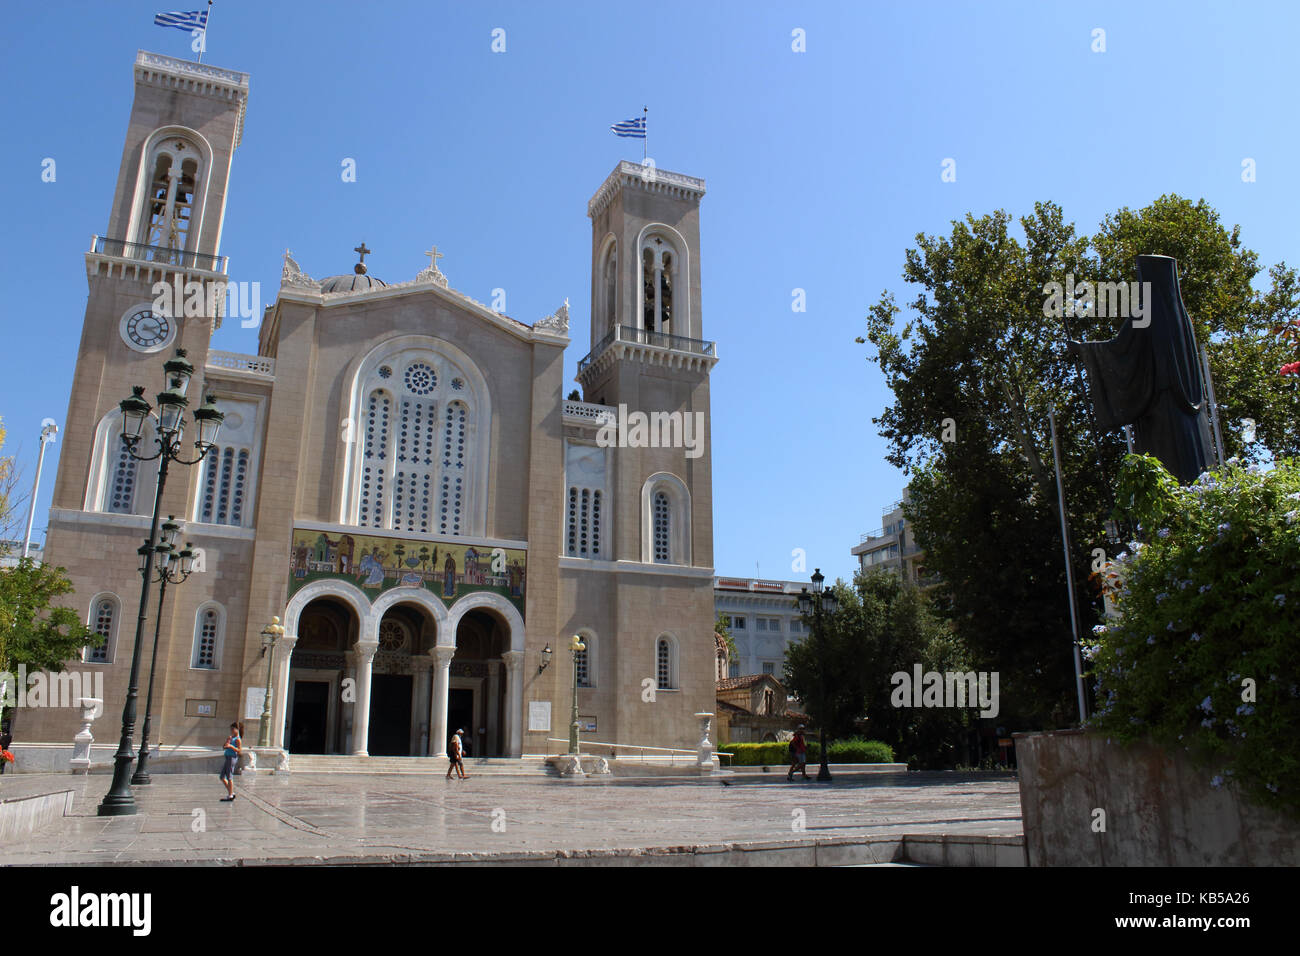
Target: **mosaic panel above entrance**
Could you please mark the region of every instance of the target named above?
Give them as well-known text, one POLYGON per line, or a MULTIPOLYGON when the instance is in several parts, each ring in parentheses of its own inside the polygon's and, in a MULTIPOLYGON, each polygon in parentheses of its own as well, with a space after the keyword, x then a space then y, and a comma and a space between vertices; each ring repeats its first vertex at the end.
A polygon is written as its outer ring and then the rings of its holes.
POLYGON ((362 589, 373 599, 386 590, 398 586, 426 588, 449 605, 463 595, 480 591, 496 592, 511 602, 523 616, 527 552, 519 549, 481 547, 448 541, 420 540, 295 528, 292 540, 288 597, 310 582, 323 579, 344 580, 362 589))

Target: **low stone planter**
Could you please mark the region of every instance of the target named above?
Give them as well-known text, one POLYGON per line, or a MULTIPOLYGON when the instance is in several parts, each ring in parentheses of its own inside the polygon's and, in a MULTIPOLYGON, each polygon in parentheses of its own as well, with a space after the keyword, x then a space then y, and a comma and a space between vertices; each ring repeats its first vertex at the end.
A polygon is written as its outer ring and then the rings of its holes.
POLYGON ((1230 787, 1215 789, 1208 785, 1211 773, 1184 756, 1150 744, 1124 746, 1088 732, 1074 731, 1015 734, 1025 843, 1029 866, 1295 866, 1300 864, 1300 824, 1251 803, 1230 787))

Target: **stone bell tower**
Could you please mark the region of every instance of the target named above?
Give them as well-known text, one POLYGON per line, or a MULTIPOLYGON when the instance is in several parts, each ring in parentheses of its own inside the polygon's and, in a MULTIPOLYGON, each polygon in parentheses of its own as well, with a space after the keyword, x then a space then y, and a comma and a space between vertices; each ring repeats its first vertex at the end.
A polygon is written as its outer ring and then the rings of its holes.
POLYGON ((142 514, 150 509, 143 487, 114 496, 104 457, 103 424, 135 382, 152 387, 159 379, 162 362, 181 346, 196 369, 203 369, 211 335, 220 324, 219 291, 226 284, 226 260, 219 252, 232 157, 242 135, 248 91, 248 74, 140 51, 134 63, 134 97, 106 233, 95 236, 85 257, 89 292, 53 504, 55 508, 142 514), (174 294, 169 297, 170 314, 156 307, 156 286, 163 281, 174 294))

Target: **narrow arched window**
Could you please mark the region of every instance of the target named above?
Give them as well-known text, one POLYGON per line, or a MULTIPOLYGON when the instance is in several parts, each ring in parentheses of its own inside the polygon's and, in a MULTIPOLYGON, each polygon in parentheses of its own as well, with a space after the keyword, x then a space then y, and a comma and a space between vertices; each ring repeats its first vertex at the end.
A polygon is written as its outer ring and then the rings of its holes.
POLYGON ((191 667, 198 669, 216 669, 221 641, 223 626, 222 616, 218 607, 211 605, 205 605, 199 609, 196 619, 195 634, 191 667))
POLYGON ((436 406, 434 400, 423 398, 436 387, 436 376, 432 369, 423 363, 418 362, 411 365, 404 376, 408 394, 401 399, 396 436, 396 461, 393 480, 393 528, 397 530, 417 531, 428 534, 431 530, 431 501, 435 467, 436 406))
POLYGON ((439 533, 451 535, 461 535, 464 526, 465 506, 464 498, 468 448, 467 443, 468 409, 464 403, 456 401, 447 405, 442 433, 441 478, 439 492, 438 511, 439 533))
POLYGON ((668 494, 663 491, 656 491, 653 498, 653 555, 655 563, 671 563, 671 507, 668 494))
POLYGON ((385 484, 388 459, 390 419, 392 408, 392 398, 386 390, 373 390, 367 398, 366 411, 358 523, 362 526, 380 528, 385 527, 385 484))
POLYGON ((659 271, 659 316, 658 331, 667 334, 671 332, 671 323, 673 307, 673 293, 672 282, 674 263, 672 253, 664 252, 662 256, 662 265, 659 271))
POLYGON ((204 523, 240 526, 243 522, 249 483, 250 450, 232 445, 213 446, 204 459, 202 476, 200 480, 200 495, 199 520, 204 523))
POLYGON ((187 249, 196 206, 201 173, 200 152, 193 144, 179 138, 167 137, 160 141, 149 160, 150 178, 144 199, 146 204, 141 241, 148 246, 180 251, 187 249))
POLYGON ((108 663, 112 661, 115 641, 115 631, 118 615, 118 605, 115 598, 106 596, 92 601, 89 629, 94 633, 104 638, 103 643, 96 647, 88 647, 84 654, 84 661, 92 663, 108 663))
POLYGON ((656 283, 654 254, 651 249, 645 248, 642 254, 642 276, 643 298, 642 308, 643 328, 650 333, 656 330, 656 283))
POLYGON ((116 452, 106 493, 106 511, 121 514, 134 514, 139 464, 138 460, 132 456, 126 444, 119 439, 116 443, 116 452))
POLYGON ((616 310, 617 274, 617 257, 616 246, 611 245, 606 255, 602 274, 604 319, 606 328, 611 330, 618 324, 616 310))
POLYGON ((566 554, 573 557, 592 558, 600 556, 602 492, 596 489, 574 486, 569 488, 566 530, 566 554))
POLYGON ((665 636, 661 636, 657 641, 656 648, 656 676, 658 689, 675 689, 676 675, 675 649, 672 640, 665 636))

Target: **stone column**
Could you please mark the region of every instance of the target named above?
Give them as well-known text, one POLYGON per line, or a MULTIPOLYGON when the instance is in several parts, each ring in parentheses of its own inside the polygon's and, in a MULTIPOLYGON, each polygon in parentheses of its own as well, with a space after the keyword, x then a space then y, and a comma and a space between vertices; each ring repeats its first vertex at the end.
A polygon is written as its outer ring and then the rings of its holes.
POLYGON ((356 647, 357 663, 357 697, 355 707, 353 743, 352 755, 368 756, 368 728, 371 688, 372 662, 379 645, 358 643, 356 647))
MULTIPOLYGON (((487 661, 488 675, 486 685, 486 702, 488 711, 486 717, 486 740, 491 742, 493 746, 500 750, 505 751, 504 741, 498 736, 499 726, 498 716, 500 700, 500 677, 501 663, 497 661, 487 661)), ((485 742, 485 756, 487 746, 485 742)))
POLYGON ((506 688, 507 702, 507 757, 518 758, 522 756, 523 724, 522 712, 523 702, 523 685, 522 674, 525 655, 523 651, 509 651, 501 655, 507 670, 506 688))
POLYGON ((435 657, 433 671, 433 683, 430 749, 435 757, 447 758, 448 728, 447 724, 449 693, 449 668, 456 648, 447 646, 437 646, 432 650, 435 657))
POLYGON ((341 716, 338 726, 338 738, 334 743, 333 751, 342 754, 350 753, 351 749, 352 730, 355 722, 355 697, 357 658, 355 651, 349 650, 344 652, 345 662, 343 680, 352 679, 353 691, 349 700, 344 696, 342 683, 340 687, 341 716))
POLYGON ((273 700, 272 725, 270 739, 271 747, 275 749, 284 749, 284 740, 289 719, 287 711, 291 657, 299 636, 286 634, 280 641, 275 649, 276 657, 275 672, 273 676, 273 700))
POLYGON ((427 756, 429 752, 431 673, 434 662, 428 655, 412 655, 411 666, 415 676, 414 684, 413 731, 412 735, 416 756, 427 756))

